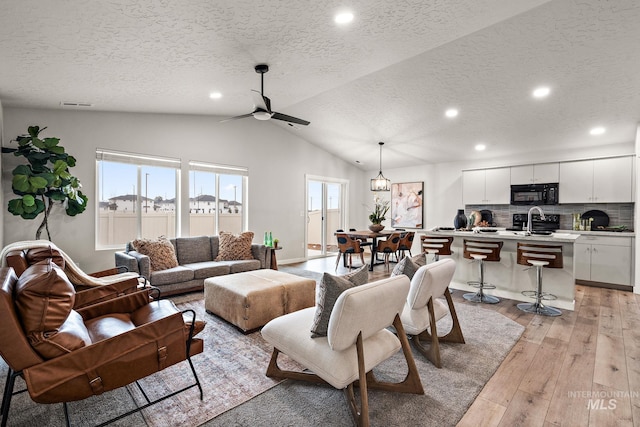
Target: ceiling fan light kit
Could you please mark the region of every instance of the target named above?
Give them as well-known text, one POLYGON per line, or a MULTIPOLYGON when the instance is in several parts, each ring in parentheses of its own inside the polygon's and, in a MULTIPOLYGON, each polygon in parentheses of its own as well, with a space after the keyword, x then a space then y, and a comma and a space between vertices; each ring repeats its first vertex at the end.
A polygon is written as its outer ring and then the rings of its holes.
POLYGON ((253 116, 255 119, 263 121, 272 119, 284 121, 291 125, 291 123, 305 126, 310 124, 310 122, 305 120, 272 111, 271 106, 270 99, 264 95, 264 74, 268 72, 269 68, 267 64, 259 64, 254 67, 256 73, 261 75, 261 92, 251 90, 254 101, 254 111, 251 113, 229 118, 221 121, 222 122, 244 118, 253 116))
POLYGON ((379 142, 380 150, 380 168, 379 173, 376 177, 371 179, 370 183, 371 187, 371 191, 390 191, 391 185, 390 180, 384 177, 382 173, 382 147, 384 144, 384 142, 379 142))

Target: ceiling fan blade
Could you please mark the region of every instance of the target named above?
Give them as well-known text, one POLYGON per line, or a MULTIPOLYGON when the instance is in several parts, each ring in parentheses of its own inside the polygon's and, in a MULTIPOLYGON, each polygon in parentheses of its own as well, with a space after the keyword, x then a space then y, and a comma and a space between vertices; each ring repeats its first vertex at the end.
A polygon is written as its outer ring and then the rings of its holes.
POLYGON ((271 112, 271 111, 265 99, 261 93, 257 91, 253 90, 252 91, 252 98, 253 96, 255 110, 262 110, 264 111, 271 112))
POLYGON ((274 112, 271 117, 273 119, 285 121, 301 125, 305 125, 305 126, 310 124, 310 122, 305 120, 290 116, 281 113, 275 112, 274 112))
POLYGON ((222 123, 239 119, 250 117, 252 117, 253 113, 248 113, 250 114, 247 114, 236 116, 219 121, 219 123, 222 123))

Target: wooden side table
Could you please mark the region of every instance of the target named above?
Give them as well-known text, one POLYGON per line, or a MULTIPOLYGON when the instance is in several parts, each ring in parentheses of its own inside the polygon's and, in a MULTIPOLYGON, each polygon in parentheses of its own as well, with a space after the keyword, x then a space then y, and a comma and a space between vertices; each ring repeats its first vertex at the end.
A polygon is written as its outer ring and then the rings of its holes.
POLYGON ((270 268, 273 270, 278 270, 276 255, 276 251, 279 250, 283 249, 283 247, 281 246, 276 247, 278 248, 270 247, 269 248, 271 251, 271 263, 270 268))

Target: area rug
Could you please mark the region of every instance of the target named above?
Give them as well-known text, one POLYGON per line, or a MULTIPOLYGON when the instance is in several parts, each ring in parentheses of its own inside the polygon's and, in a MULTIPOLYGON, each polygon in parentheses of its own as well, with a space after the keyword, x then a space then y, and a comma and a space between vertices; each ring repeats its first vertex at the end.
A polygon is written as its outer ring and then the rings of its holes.
POLYGON ((285 265, 283 266, 279 266, 279 270, 285 272, 303 277, 312 279, 319 283, 323 276, 323 273, 303 269, 295 267, 290 267, 285 265))
MULTIPOLYGON (((150 407, 141 413, 122 419, 115 426, 196 426, 238 405, 280 383, 264 375, 273 349, 261 338, 259 331, 245 335, 234 326, 215 316, 205 312, 202 292, 172 298, 180 310, 194 309, 198 318, 207 320, 207 326, 199 336, 204 339, 204 352, 193 357, 192 360, 203 387, 204 400, 200 401, 196 387, 150 407)), ((71 421, 74 426, 92 426, 133 408, 146 402, 135 384, 85 400, 69 404, 71 421)), ((64 426, 64 412, 61 404, 39 405, 30 400, 27 393, 23 393, 12 400, 9 419, 9 426, 64 426)), ((172 392, 192 383, 193 376, 186 361, 159 372, 139 381, 150 399, 154 399, 167 392, 172 392)), ((6 379, 6 366, 0 358, 0 375, 6 379)), ((24 389, 24 382, 18 378, 15 390, 24 389)), ((301 367, 294 362, 285 362, 293 369, 301 367)))
MULTIPOLYGON (((173 299, 181 309, 191 308, 208 323, 202 336, 205 341, 205 351, 192 359, 204 390, 204 400, 200 401, 196 387, 118 422, 115 426, 243 426, 268 425, 281 426, 352 425, 349 412, 342 392, 332 388, 287 380, 279 384, 264 375, 272 350, 257 332, 245 335, 228 323, 204 311, 202 292, 173 299)), ((414 353, 425 391, 423 396, 371 391, 369 395, 372 425, 386 425, 455 426, 521 335, 524 328, 498 313, 460 303, 457 308, 467 344, 442 344, 443 369, 436 369, 418 353, 414 353)), ((130 386, 69 405, 73 426, 94 425, 142 403, 143 399, 136 386, 130 386)), ((64 426, 62 405, 40 405, 31 401, 27 393, 13 397, 9 420, 9 426, 64 426)), ((142 380, 142 385, 152 399, 164 392, 173 391, 190 382, 192 377, 186 361, 142 380)), ((399 379, 406 373, 404 360, 397 356, 375 371, 380 378, 399 379)), ((438 325, 442 333, 449 328, 444 318, 438 325)), ((300 368, 294 362, 283 360, 286 368, 300 368)), ((6 377, 6 365, 0 360, 0 375, 6 377)), ((18 379, 16 389, 25 385, 18 379)))
MULTIPOLYGON (((370 391, 369 398, 371 425, 376 426, 455 426, 522 334, 524 327, 496 312, 469 305, 458 304, 457 311, 467 344, 441 344, 443 367, 439 370, 414 350, 414 356, 425 391, 424 395, 393 393, 375 390, 370 391)), ((205 427, 270 425, 279 426, 353 426, 351 416, 343 392, 330 387, 288 380, 266 392, 204 424, 205 427)), ((406 364, 402 355, 398 354, 374 370, 378 377, 390 380, 401 380, 406 374, 406 364)), ((449 330, 451 326, 444 318, 438 325, 441 333, 449 330)))

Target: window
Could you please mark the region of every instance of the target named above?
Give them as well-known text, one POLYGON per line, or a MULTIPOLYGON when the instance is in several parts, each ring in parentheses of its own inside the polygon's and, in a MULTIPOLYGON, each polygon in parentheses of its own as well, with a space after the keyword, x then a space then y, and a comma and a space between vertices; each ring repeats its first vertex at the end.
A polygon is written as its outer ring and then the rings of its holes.
POLYGON ((190 236, 219 234, 219 231, 225 231, 239 233, 247 229, 248 218, 246 208, 246 192, 248 177, 247 168, 209 164, 198 162, 189 162, 190 191, 189 198, 189 210, 190 236))
POLYGON ((96 248, 121 248, 126 242, 139 237, 153 238, 164 235, 170 238, 177 235, 179 212, 179 177, 180 159, 175 159, 99 150, 96 151, 98 200, 96 229, 96 248))

